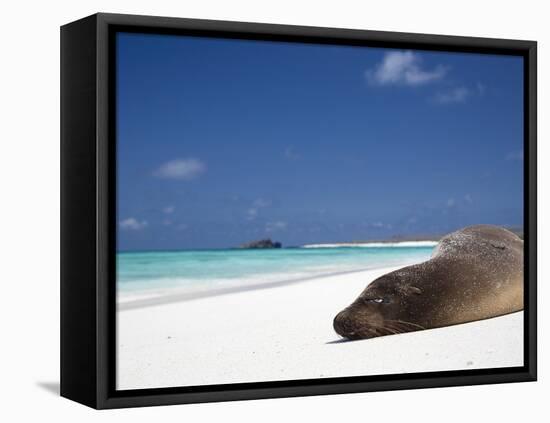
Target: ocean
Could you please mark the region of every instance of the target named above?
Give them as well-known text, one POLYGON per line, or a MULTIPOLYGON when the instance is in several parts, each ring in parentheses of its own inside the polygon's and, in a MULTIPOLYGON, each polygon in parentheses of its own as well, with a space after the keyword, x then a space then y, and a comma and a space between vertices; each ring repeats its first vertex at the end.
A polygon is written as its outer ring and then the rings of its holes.
POLYGON ((263 285, 296 282, 316 277, 416 263, 429 259, 435 243, 424 242, 416 244, 411 243, 383 245, 379 244, 352 246, 314 245, 308 248, 258 249, 232 249, 132 252, 118 252, 117 257, 117 292, 119 299, 163 295, 173 292, 206 295, 226 289, 253 288, 263 285))

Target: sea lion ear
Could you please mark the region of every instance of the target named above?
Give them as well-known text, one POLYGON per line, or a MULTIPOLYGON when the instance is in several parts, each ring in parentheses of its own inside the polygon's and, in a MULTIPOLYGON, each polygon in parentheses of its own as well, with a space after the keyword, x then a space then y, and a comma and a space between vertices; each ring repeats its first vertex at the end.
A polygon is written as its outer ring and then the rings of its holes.
POLYGON ((417 294, 417 295, 422 293, 422 290, 419 288, 415 286, 411 285, 406 285, 401 288, 401 291, 406 294, 417 294))

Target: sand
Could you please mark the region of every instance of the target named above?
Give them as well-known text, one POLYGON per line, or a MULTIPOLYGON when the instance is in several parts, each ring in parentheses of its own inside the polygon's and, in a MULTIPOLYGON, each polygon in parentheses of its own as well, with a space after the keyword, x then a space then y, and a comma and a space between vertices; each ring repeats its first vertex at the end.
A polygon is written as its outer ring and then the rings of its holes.
POLYGON ((117 358, 117 389, 133 389, 334 377, 519 366, 523 365, 523 312, 449 327, 351 342, 338 342, 341 338, 331 329, 334 315, 354 300, 369 282, 394 268, 388 268, 336 275, 258 289, 231 291, 208 297, 168 296, 125 304, 118 311, 117 358))

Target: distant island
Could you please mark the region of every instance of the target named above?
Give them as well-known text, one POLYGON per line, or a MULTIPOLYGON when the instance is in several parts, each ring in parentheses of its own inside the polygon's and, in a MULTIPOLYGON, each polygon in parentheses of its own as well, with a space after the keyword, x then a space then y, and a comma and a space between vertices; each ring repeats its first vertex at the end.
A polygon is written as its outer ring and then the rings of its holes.
POLYGON ((429 240, 420 240, 416 241, 399 241, 395 242, 391 241, 369 242, 351 242, 347 243, 307 244, 301 246, 300 248, 326 248, 349 247, 433 247, 437 245, 437 241, 429 240))
POLYGON ((279 242, 275 241, 275 242, 268 238, 269 239, 265 239, 257 240, 242 244, 239 248, 246 249, 264 249, 281 248, 282 246, 281 242, 279 242))

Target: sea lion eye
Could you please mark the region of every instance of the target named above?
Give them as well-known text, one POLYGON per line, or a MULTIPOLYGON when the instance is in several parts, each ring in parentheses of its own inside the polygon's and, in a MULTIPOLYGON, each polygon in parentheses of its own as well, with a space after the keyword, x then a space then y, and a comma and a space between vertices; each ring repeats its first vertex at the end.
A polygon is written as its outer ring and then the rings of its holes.
POLYGON ((386 298, 379 297, 375 298, 371 298, 364 300, 367 302, 371 302, 379 304, 384 303, 389 303, 389 300, 386 298))

